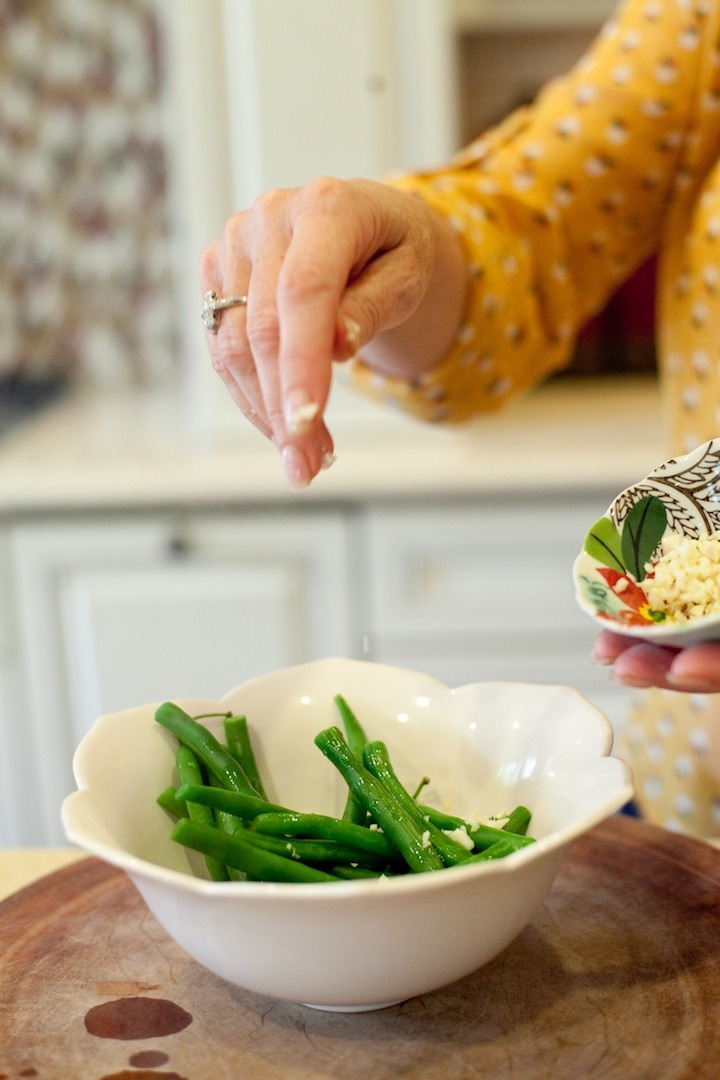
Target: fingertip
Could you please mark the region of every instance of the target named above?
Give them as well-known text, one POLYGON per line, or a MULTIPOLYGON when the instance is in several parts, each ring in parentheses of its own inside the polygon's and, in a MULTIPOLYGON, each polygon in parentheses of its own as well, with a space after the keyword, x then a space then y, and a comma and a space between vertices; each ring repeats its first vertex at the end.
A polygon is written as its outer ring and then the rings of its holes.
POLYGON ((670 687, 692 693, 713 693, 720 692, 720 642, 707 642, 678 651, 668 668, 667 679, 670 687))
POLYGON ((287 443, 281 450, 281 458, 286 477, 293 487, 302 488, 308 487, 313 477, 307 457, 299 447, 292 443, 287 443))
POLYGON ((361 342, 362 329, 359 323, 347 313, 340 317, 335 350, 336 358, 340 361, 346 361, 357 355, 361 342))
POLYGON ((629 687, 642 688, 655 687, 670 688, 667 676, 675 652, 667 647, 651 645, 645 642, 637 642, 624 649, 615 660, 611 676, 614 681, 629 687))
POLYGON ((610 665, 632 644, 625 638, 606 630, 601 630, 594 642, 591 651, 591 658, 595 664, 610 665))

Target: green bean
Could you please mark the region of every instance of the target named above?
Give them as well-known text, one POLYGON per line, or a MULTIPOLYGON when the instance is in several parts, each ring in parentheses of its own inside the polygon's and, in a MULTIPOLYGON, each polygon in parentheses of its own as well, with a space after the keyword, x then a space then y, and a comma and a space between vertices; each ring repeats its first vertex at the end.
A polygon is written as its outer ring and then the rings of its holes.
POLYGON ((166 788, 157 796, 156 801, 161 807, 171 813, 177 818, 189 816, 186 804, 184 800, 177 797, 177 789, 171 785, 166 788))
POLYGON ((263 799, 267 798, 263 783, 259 772, 246 717, 239 715, 225 717, 224 724, 224 729, 229 751, 238 762, 257 794, 263 799))
POLYGON ((373 817, 399 850, 412 870, 420 872, 443 868, 443 861, 432 846, 426 846, 423 835, 424 831, 417 823, 392 797, 380 783, 351 752, 338 727, 331 727, 319 733, 315 739, 315 743, 341 773, 356 797, 373 817))
POLYGON ((508 829, 508 824, 516 821, 526 829, 531 814, 523 807, 517 807, 510 815, 506 824, 501 827, 485 825, 475 827, 461 818, 440 811, 433 807, 421 804, 421 811, 428 816, 429 820, 443 830, 452 830, 458 828, 465 828, 473 841, 476 848, 482 850, 509 835, 514 837, 515 848, 520 847, 533 842, 532 838, 526 836, 522 833, 516 833, 508 829))
MULTIPOLYGON (((216 826, 220 831, 232 836, 239 830, 244 828, 243 823, 239 818, 234 815, 221 810, 215 809, 213 815, 215 820, 216 826)), ((231 880, 236 881, 245 879, 246 875, 235 867, 228 865, 227 869, 231 880)))
MULTIPOLYGON (((503 858, 519 850, 519 848, 526 845, 518 845, 512 837, 509 835, 504 838, 497 841, 478 853, 471 856, 468 862, 473 863, 503 858)), ((534 842, 528 838, 518 838, 525 840, 529 843, 534 842)))
POLYGON ((257 793, 240 765, 210 731, 175 704, 171 702, 165 702, 156 709, 155 717, 156 721, 175 734, 179 741, 191 748, 199 759, 224 788, 254 795, 257 793))
POLYGON ((349 880, 373 878, 378 878, 382 876, 396 876, 386 871, 380 871, 366 867, 341 864, 327 867, 328 871, 340 878, 349 880))
MULTIPOLYGON (((375 854, 342 844, 334 840, 290 837, 263 833, 256 830, 245 830, 245 838, 276 854, 314 864, 336 863, 340 865, 362 864, 367 867, 384 868, 389 864, 386 856, 375 854)), ((396 854, 396 865, 403 861, 396 854)))
POLYGON ((400 781, 392 765, 386 745, 378 740, 366 743, 363 757, 364 763, 368 769, 383 785, 405 811, 416 820, 423 833, 427 833, 430 841, 437 851, 446 866, 464 862, 471 852, 456 840, 444 832, 424 816, 417 803, 400 781))
POLYGON ((534 842, 532 838, 507 832, 502 829, 498 829, 491 826, 482 825, 475 828, 468 826, 469 834, 477 851, 483 851, 498 843, 503 841, 512 846, 513 850, 526 846, 534 842))
MULTIPOLYGON (((198 760, 193 751, 182 743, 176 750, 175 757, 176 766, 181 784, 201 784, 203 779, 202 774, 198 760)), ((214 826, 215 822, 212 808, 197 803, 186 803, 189 817, 192 821, 214 826)), ((206 855, 205 860, 208 871, 212 879, 216 881, 227 881, 230 877, 226 866, 210 855, 206 855)))
MULTIPOLYGON (((181 744, 192 750, 208 771, 218 782, 234 790, 238 786, 245 790, 253 790, 239 765, 234 760, 227 750, 199 720, 217 716, 227 717, 227 713, 207 713, 195 718, 190 716, 173 703, 167 702, 156 711, 156 720, 175 734, 181 744)), ((214 821, 221 830, 232 835, 243 824, 236 816, 218 808, 213 814, 214 821)), ((236 868, 228 866, 228 876, 233 880, 240 880, 242 876, 236 868)))
POLYGON ((164 702, 156 711, 156 720, 178 738, 176 761, 180 782, 157 796, 157 803, 177 818, 172 839, 203 854, 213 880, 292 881, 332 881, 437 870, 455 864, 487 861, 507 855, 534 841, 526 835, 530 819, 529 809, 518 805, 505 820, 475 827, 463 819, 422 804, 418 796, 429 780, 423 776, 413 795, 407 791, 395 772, 384 742, 368 740, 360 721, 341 694, 334 697, 346 733, 335 725, 320 732, 314 742, 345 779, 348 791, 343 818, 297 812, 269 801, 259 772, 246 717, 229 713, 206 714, 222 717, 228 746, 224 746, 203 724, 172 702, 164 702), (448 833, 463 829, 475 846, 472 852, 448 833))
POLYGON ((349 747, 356 757, 361 758, 367 738, 364 730, 357 717, 341 694, 337 694, 333 699, 341 716, 346 739, 349 747))
POLYGON ((502 827, 503 830, 517 835, 526 835, 531 818, 531 813, 527 808, 522 805, 518 805, 511 812, 506 822, 502 827))
MULTIPOLYGON (((242 821, 236 816, 221 809, 210 809, 197 807, 201 813, 210 814, 207 818, 198 817, 197 820, 204 821, 214 824, 223 831, 229 834, 233 833, 242 825, 242 821)), ((203 776, 199 761, 196 754, 195 758, 199 771, 178 769, 181 783, 194 782, 203 783, 203 776)), ((234 867, 226 867, 227 875, 230 880, 241 880, 243 875, 234 867)), ((223 714, 209 713, 199 717, 194 717, 195 722, 201 718, 208 718, 223 714)), ((184 743, 180 743, 179 749, 183 748, 194 755, 193 750, 184 743)), ((214 878, 214 870, 209 867, 211 874, 214 878)), ((181 758, 181 764, 189 759, 181 758)), ((189 816, 194 816, 189 811, 189 816)))
POLYGON ((246 830, 240 830, 232 835, 222 832, 217 828, 181 818, 173 829, 172 838, 179 843, 210 856, 255 878, 265 881, 308 882, 329 882, 340 880, 329 873, 307 866, 303 863, 262 849, 245 837, 246 830))
MULTIPOLYGON (((361 761, 366 740, 365 732, 357 717, 342 695, 338 694, 333 698, 342 719, 346 740, 351 752, 361 761)), ((365 824, 367 820, 366 809, 349 788, 343 813, 343 820, 358 824, 365 824)))
POLYGON ((319 839, 331 839, 354 848, 359 851, 377 855, 392 860, 398 857, 398 850, 389 837, 379 830, 372 829, 325 815, 287 812, 261 814, 254 818, 251 829, 268 835, 283 836, 302 836, 319 839))
POLYGON ((426 804, 419 804, 420 809, 425 817, 438 827, 444 830, 452 831, 459 828, 467 828, 467 824, 464 819, 446 813, 426 804))
POLYGON ((182 785, 177 792, 178 797, 218 809, 234 815, 244 821, 252 820, 259 814, 263 814, 271 812, 291 812, 286 807, 266 801, 258 796, 229 790, 209 785, 182 785))

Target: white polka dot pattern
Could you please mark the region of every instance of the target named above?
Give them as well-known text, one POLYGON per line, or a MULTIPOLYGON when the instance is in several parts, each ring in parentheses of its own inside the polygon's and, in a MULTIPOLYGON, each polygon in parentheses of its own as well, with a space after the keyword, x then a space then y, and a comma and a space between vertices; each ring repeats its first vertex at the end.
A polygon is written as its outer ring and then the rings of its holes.
POLYGON ((636 694, 633 714, 619 737, 615 752, 631 766, 635 780, 638 804, 645 818, 669 828, 703 838, 720 839, 720 728, 716 695, 688 695, 658 691, 636 694))

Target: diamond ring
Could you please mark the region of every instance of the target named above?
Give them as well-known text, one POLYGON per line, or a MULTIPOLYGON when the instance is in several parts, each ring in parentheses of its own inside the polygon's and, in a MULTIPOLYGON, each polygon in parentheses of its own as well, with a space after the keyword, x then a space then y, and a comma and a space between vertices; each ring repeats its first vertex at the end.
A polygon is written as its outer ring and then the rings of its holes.
POLYGON ((212 290, 205 293, 201 311, 201 315, 204 326, 208 331, 217 334, 220 323, 219 313, 226 308, 237 306, 247 306, 247 296, 236 296, 222 297, 212 290))

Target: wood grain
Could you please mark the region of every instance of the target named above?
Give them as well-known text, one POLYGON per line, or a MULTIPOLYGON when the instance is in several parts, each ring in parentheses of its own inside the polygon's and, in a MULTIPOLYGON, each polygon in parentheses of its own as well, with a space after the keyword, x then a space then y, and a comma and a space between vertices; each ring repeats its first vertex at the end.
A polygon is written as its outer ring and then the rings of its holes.
POLYGON ((706 845, 624 817, 614 817, 574 843, 545 905, 531 925, 501 956, 469 977, 438 992, 381 1012, 358 1014, 325 1013, 244 992, 205 972, 167 937, 124 874, 90 858, 51 875, 0 904, 0 1079, 33 1076, 41 1080, 330 1080, 510 1078, 514 1080, 717 1080, 720 1054, 720 853, 706 845), (137 1016, 149 998, 157 1015, 162 1001, 183 1026, 169 1034, 153 1033, 151 1010, 143 1037, 133 1038, 133 1029, 105 1038, 87 1029, 88 1012, 129 998, 137 1016))

